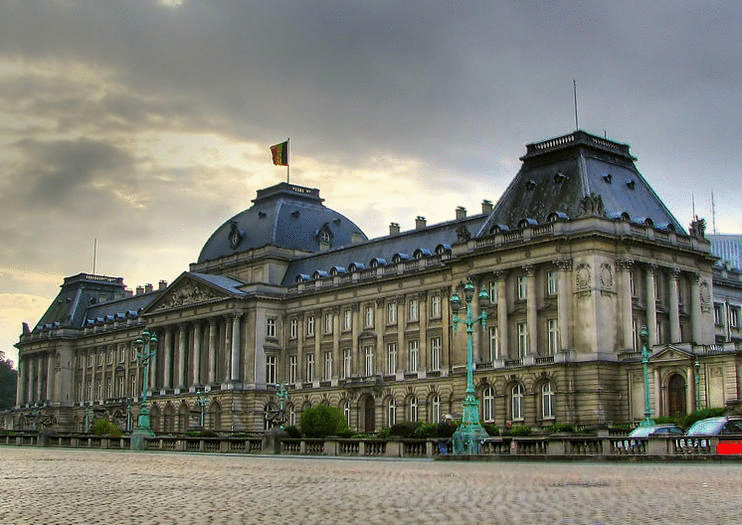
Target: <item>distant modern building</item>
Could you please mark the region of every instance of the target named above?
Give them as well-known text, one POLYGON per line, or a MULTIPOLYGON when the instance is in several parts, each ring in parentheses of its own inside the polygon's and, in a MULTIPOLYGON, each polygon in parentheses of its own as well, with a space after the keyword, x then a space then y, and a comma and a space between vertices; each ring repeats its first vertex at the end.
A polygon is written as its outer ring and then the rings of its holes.
MULTIPOLYGON (((652 353, 650 381, 652 415, 683 415, 699 407, 719 406, 740 396, 741 356, 733 334, 719 342, 712 254, 701 221, 686 232, 637 170, 628 146, 580 131, 527 146, 520 171, 494 206, 487 200, 474 216, 457 207, 449 221, 429 226, 421 215, 412 230, 404 231, 394 222, 386 236, 370 240, 352 220, 325 206, 317 189, 282 183, 258 191, 251 207, 218 227, 190 268, 169 285, 149 286, 129 296, 120 278, 81 274, 66 278, 58 296, 38 323, 20 336, 18 407, 6 416, 6 426, 24 427, 36 409, 48 415, 59 430, 82 430, 92 415, 126 423, 129 404, 136 415, 142 380, 133 342, 145 327, 159 335, 159 343, 149 377, 152 427, 159 433, 183 432, 198 421, 197 392, 207 394, 206 427, 220 431, 262 431, 279 381, 290 383, 289 416, 292 424, 306 407, 326 402, 343 410, 352 429, 370 433, 404 420, 436 422, 461 410, 466 384, 466 333, 452 330, 451 296, 469 280, 489 293, 486 330, 474 330, 475 384, 482 420, 502 426, 507 420, 542 428, 557 423, 601 425, 642 420, 644 405, 640 328, 646 324, 652 353)), ((484 309, 476 296, 473 307, 477 315, 484 309)), ((740 289, 731 278, 727 288, 740 289)))
POLYGON ((713 255, 719 258, 722 264, 727 264, 733 268, 742 269, 742 235, 718 234, 709 234, 707 237, 711 244, 711 251, 713 255))

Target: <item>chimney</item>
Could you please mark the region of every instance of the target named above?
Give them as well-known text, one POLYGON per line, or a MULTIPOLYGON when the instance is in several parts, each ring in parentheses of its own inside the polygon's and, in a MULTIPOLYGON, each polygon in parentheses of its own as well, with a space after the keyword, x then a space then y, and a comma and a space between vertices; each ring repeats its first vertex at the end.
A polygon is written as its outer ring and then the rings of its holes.
POLYGON ((389 226, 389 231, 390 235, 392 235, 400 233, 400 226, 398 223, 392 222, 389 226))
POLYGON ((142 286, 137 286, 136 289, 136 295, 142 295, 144 292, 144 287, 142 286))
POLYGON ((419 230, 424 229, 426 226, 426 220, 423 216, 418 216, 416 219, 416 229, 419 230))
POLYGON ((493 210, 493 205, 491 201, 487 200, 483 200, 482 205, 482 213, 485 214, 490 214, 493 210))
POLYGON ((147 283, 146 285, 145 283, 145 293, 152 293, 153 291, 153 286, 151 283, 147 283))
POLYGON ((164 290, 166 289, 168 284, 167 281, 163 280, 161 280, 159 281, 158 290, 164 290))
POLYGON ((357 244, 363 242, 363 237, 361 233, 359 232, 353 232, 351 238, 351 243, 353 244, 357 244))
POLYGON ((465 208, 461 206, 460 206, 456 208, 456 220, 461 220, 466 218, 467 213, 465 208))

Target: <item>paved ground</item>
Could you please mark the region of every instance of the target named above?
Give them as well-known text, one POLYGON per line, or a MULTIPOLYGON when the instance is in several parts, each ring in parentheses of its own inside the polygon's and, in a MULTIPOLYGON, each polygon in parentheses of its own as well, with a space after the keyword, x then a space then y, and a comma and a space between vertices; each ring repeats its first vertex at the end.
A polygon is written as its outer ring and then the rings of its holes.
POLYGON ((742 523, 742 464, 659 463, 438 462, 411 460, 361 460, 114 451, 93 451, 0 446, 0 523, 69 524, 117 523, 178 524, 237 524, 246 523, 331 524, 480 523, 485 524, 526 523, 571 524, 646 523, 742 523))

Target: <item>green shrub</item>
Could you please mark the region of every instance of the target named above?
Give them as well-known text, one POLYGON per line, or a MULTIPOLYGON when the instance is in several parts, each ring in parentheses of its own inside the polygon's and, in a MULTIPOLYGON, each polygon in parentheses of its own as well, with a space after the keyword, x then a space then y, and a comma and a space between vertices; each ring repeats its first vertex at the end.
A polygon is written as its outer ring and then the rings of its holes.
POLYGON ((404 438, 408 438, 412 437, 414 433, 421 424, 416 422, 412 422, 404 421, 406 422, 397 423, 393 425, 389 428, 389 436, 394 436, 404 438))
POLYGON ((212 430, 191 430, 186 432, 186 436, 193 437, 218 437, 218 433, 212 430))
POLYGON ((522 437, 530 435, 532 431, 531 427, 524 425, 513 425, 512 428, 504 430, 502 433, 503 436, 513 436, 522 437))
POLYGON ((314 438, 323 438, 329 436, 346 436, 353 435, 349 430, 343 411, 336 407, 320 404, 305 410, 301 413, 300 425, 302 433, 307 437, 314 438))
POLYGON ((439 425, 435 423, 425 423, 417 425, 418 426, 413 433, 412 437, 422 439, 433 438, 438 437, 438 429, 439 425))
POLYGON ((387 439, 389 436, 389 430, 388 428, 384 428, 379 431, 378 436, 379 439, 387 439))
POLYGON ((687 430, 693 423, 702 419, 713 417, 723 416, 726 412, 726 408, 707 408, 694 411, 693 413, 689 414, 684 418, 681 426, 687 430))
POLYGON ((482 425, 487 432, 489 436, 499 436, 500 434, 500 429, 495 425, 491 423, 485 423, 482 425))
POLYGON ((451 438, 458 427, 458 423, 451 420, 446 420, 448 421, 443 421, 438 424, 437 437, 446 438, 451 438))
POLYGON ((91 433, 97 436, 109 435, 115 437, 119 437, 123 434, 116 424, 104 418, 99 418, 101 419, 96 419, 89 429, 91 433))
POLYGON ((291 426, 286 426, 284 429, 286 432, 289 438, 300 438, 301 436, 301 432, 300 430, 297 426, 293 425, 289 425, 291 426))
POLYGON ((573 424, 565 423, 558 423, 544 428, 545 431, 549 433, 573 433, 577 431, 573 424))
POLYGON ((662 416, 654 418, 653 419, 656 424, 674 424, 682 426, 680 418, 673 417, 667 416, 662 416))

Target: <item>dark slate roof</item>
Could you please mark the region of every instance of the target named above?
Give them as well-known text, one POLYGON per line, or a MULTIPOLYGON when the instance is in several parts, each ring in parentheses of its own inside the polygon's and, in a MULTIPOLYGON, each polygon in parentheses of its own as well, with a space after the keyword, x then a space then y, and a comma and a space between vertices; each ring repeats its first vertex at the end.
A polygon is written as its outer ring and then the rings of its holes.
POLYGON ((327 235, 331 249, 351 244, 355 240, 367 240, 366 236, 359 227, 343 215, 324 206, 319 195, 319 190, 285 183, 281 183, 258 191, 252 207, 238 214, 220 226, 205 244, 198 258, 199 263, 269 245, 315 253, 320 250, 320 236, 327 235))
POLYGON ((578 131, 569 135, 527 145, 527 154, 521 158, 523 165, 518 173, 494 208, 492 213, 477 235, 489 235, 497 225, 503 225, 510 229, 518 229, 525 219, 527 223, 544 223, 550 218, 575 218, 583 214, 582 204, 584 199, 591 195, 599 196, 602 201, 604 215, 609 218, 623 218, 632 222, 643 223, 649 218, 657 229, 673 228, 677 233, 684 233, 682 226, 666 207, 634 165, 635 158, 629 154, 629 146, 589 134, 583 131, 578 131))
POLYGON ((157 299, 163 292, 162 290, 157 290, 152 292, 136 295, 114 301, 101 304, 88 308, 85 315, 85 320, 102 318, 110 320, 110 316, 120 319, 126 317, 137 317, 146 307, 157 299))
POLYGON ((373 259, 382 260, 384 265, 393 261, 395 255, 412 258, 417 250, 421 250, 423 256, 436 253, 436 248, 440 247, 450 251, 451 246, 459 241, 459 235, 466 229, 465 236, 473 236, 480 228, 487 217, 486 215, 478 215, 464 218, 374 239, 370 241, 335 250, 328 251, 295 259, 290 263, 282 283, 285 287, 294 284, 300 275, 312 277, 315 271, 328 272, 334 267, 345 271, 353 264, 368 267, 373 259))
POLYGON ((231 295, 242 296, 247 294, 243 291, 238 288, 244 285, 245 283, 229 277, 223 276, 192 272, 185 272, 184 275, 192 276, 216 287, 231 295))

